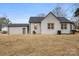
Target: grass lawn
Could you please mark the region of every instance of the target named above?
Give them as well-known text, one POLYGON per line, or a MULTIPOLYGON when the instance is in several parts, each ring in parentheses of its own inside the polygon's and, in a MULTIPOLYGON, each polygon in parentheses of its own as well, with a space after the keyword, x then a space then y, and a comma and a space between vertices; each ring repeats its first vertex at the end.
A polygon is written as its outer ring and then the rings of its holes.
POLYGON ((74 34, 66 35, 4 35, 0 34, 0 55, 3 56, 5 55, 10 56, 26 56, 30 55, 33 56, 31 55, 38 56, 40 55, 41 56, 52 56, 57 55, 55 56, 64 55, 68 56, 69 54, 69 56, 74 55, 72 56, 79 55, 79 33, 75 33, 77 34, 72 35, 74 34))

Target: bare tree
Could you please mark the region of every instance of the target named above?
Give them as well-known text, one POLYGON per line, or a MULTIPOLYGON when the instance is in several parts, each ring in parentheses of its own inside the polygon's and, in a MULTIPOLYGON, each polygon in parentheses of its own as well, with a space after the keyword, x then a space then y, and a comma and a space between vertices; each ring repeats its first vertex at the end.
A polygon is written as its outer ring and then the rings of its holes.
POLYGON ((65 11, 62 7, 58 6, 56 7, 52 10, 52 12, 53 14, 58 17, 66 17, 66 15, 65 11))
POLYGON ((40 17, 44 17, 47 16, 43 13, 41 13, 36 16, 40 17))

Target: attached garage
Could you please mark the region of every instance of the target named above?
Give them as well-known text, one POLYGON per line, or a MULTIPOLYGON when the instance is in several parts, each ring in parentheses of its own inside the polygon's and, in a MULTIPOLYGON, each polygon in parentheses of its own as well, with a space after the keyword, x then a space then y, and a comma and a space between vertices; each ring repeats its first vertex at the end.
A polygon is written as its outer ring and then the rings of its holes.
POLYGON ((17 35, 24 34, 28 34, 29 32, 29 24, 9 24, 8 27, 8 34, 13 34, 11 35, 16 34, 16 35, 19 34, 17 35))

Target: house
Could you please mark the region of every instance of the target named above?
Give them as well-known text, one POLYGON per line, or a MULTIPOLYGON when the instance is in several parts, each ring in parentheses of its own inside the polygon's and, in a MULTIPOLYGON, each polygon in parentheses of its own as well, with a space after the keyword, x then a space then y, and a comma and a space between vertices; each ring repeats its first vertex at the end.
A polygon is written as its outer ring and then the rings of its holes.
POLYGON ((28 34, 29 30, 29 24, 9 24, 8 27, 8 34, 28 34))
POLYGON ((2 26, 1 31, 5 31, 8 32, 8 24, 2 24, 2 26))
POLYGON ((50 12, 44 17, 30 17, 29 22, 29 24, 8 24, 8 34, 58 34, 60 31, 63 35, 64 33, 67 34, 71 33, 71 30, 75 30, 75 28, 74 23, 63 17, 57 17, 51 12, 50 12))
POLYGON ((0 24, 0 33, 2 33, 4 31, 8 32, 8 28, 7 24, 0 24))
POLYGON ((51 12, 49 13, 48 13, 46 17, 30 17, 29 24, 29 33, 32 34, 36 34, 34 33, 39 34, 57 34, 59 31, 64 34, 64 33, 67 34, 71 33, 71 30, 74 30, 75 28, 73 23, 67 19, 63 17, 57 17, 51 12))

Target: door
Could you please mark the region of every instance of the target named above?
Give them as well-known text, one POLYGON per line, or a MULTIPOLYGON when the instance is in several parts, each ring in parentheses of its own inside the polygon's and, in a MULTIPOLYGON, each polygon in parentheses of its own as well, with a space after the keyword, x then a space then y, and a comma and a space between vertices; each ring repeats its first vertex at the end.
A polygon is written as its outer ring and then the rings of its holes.
POLYGON ((26 28, 23 28, 23 34, 26 34, 26 28))

